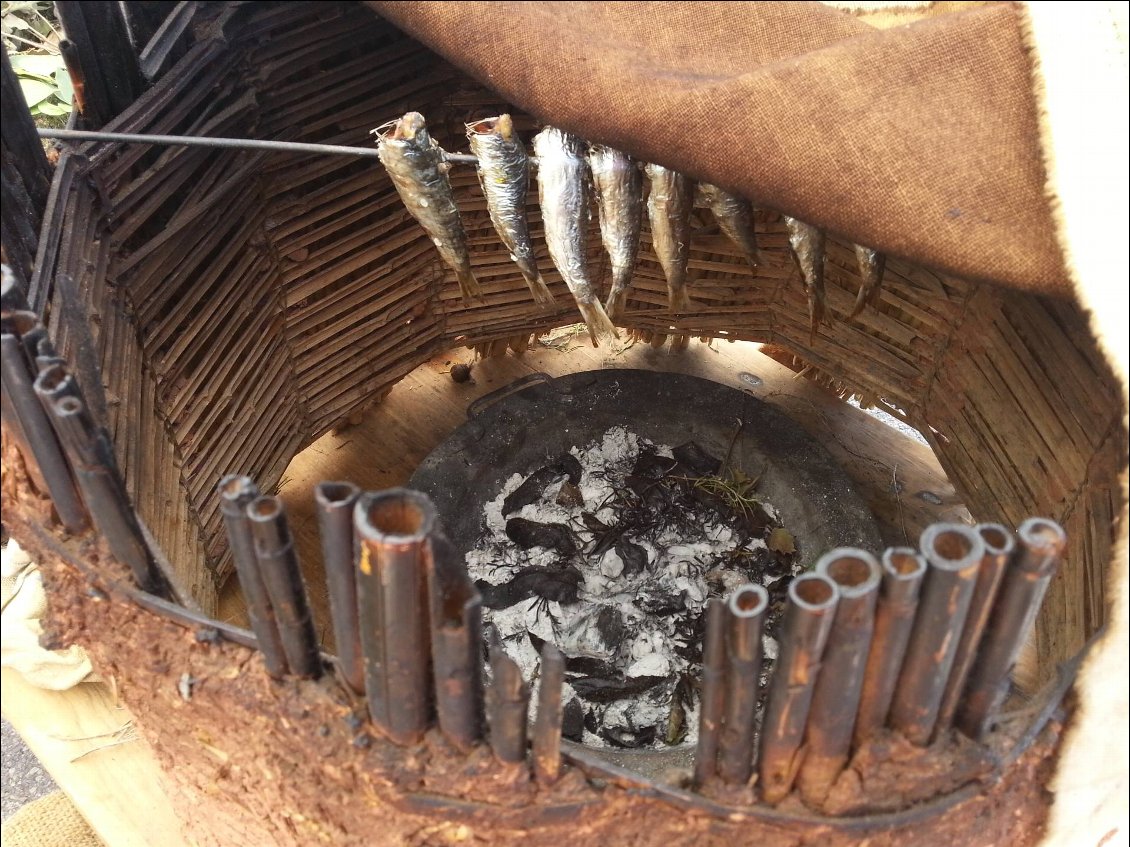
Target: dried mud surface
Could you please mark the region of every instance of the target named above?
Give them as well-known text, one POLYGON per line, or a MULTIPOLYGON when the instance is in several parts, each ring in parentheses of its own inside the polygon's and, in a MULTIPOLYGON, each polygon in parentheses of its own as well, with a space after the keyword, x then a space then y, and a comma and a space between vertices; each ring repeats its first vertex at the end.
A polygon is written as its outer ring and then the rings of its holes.
MULTIPOLYGON (((50 602, 47 637, 57 643, 83 643, 103 677, 111 679, 161 762, 167 793, 190 838, 202 845, 262 844, 407 845, 625 845, 629 847, 755 843, 769 847, 867 844, 873 847, 920 844, 1021 845, 1037 843, 1045 825, 1059 726, 1052 723, 1037 743, 981 793, 942 810, 923 808, 902 821, 783 822, 758 819, 755 810, 714 815, 568 769, 553 787, 538 786, 524 771, 498 765, 484 747, 465 757, 454 752, 436 732, 414 748, 400 748, 380 740, 363 717, 363 704, 349 701, 331 676, 317 683, 270 680, 257 653, 167 621, 115 595, 112 586, 126 574, 92 539, 62 539, 51 525, 48 505, 29 490, 17 456, 5 449, 2 484, 6 527, 43 566, 50 602)), ((905 784, 908 755, 893 748, 886 758, 902 762, 887 784, 905 784)), ((839 800, 848 808, 857 802, 849 784, 839 800)), ((779 809, 804 813, 798 799, 790 798, 779 809)), ((749 790, 728 793, 735 802, 747 802, 749 790)))

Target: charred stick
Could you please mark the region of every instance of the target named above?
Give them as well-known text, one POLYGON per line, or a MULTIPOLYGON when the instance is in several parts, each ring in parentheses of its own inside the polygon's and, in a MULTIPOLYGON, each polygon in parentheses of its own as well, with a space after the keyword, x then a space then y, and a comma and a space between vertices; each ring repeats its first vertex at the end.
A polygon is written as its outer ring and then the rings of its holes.
POLYGON ((726 653, 724 725, 718 762, 718 773, 724 781, 734 784, 746 784, 752 771, 754 720, 759 690, 759 679, 762 662, 762 633, 765 615, 769 602, 768 592, 761 585, 747 584, 735 589, 727 603, 729 613, 726 628, 726 653))
POLYGON ((36 464, 60 520, 69 532, 80 533, 88 525, 86 512, 81 501, 67 460, 48 414, 35 394, 31 375, 21 342, 15 335, 4 333, 0 335, 3 392, 5 396, 4 405, 13 412, 32 455, 25 457, 36 464))
POLYGON ((392 741, 401 744, 413 744, 421 739, 429 724, 431 683, 426 570, 429 554, 429 538, 436 521, 435 509, 429 498, 418 492, 397 488, 375 493, 365 493, 358 499, 354 512, 354 524, 359 543, 358 601, 367 691, 371 717, 392 741))
POLYGON ((260 573, 247 508, 260 494, 259 489, 249 477, 232 474, 224 477, 216 487, 220 499, 221 513, 239 582, 244 595, 252 628, 256 635, 268 673, 275 678, 282 678, 288 671, 288 665, 270 599, 260 573))
POLYGON ((769 687, 759 751, 759 780, 765 802, 777 803, 789 794, 800 764, 802 740, 815 685, 839 596, 839 590, 835 582, 820 574, 806 573, 794 579, 788 589, 789 600, 780 641, 780 651, 769 687))
POLYGON ((705 613, 706 618, 704 642, 698 742, 695 757, 695 783, 701 786, 716 775, 717 756, 723 716, 725 691, 725 667, 726 657, 725 638, 728 610, 722 600, 715 598, 707 602, 705 613))
POLYGON ((62 396, 53 401, 49 400, 50 390, 44 389, 44 402, 51 402, 54 423, 95 529, 105 538, 114 557, 130 568, 139 586, 145 591, 166 598, 171 597, 171 590, 151 555, 126 492, 108 439, 94 424, 84 403, 75 396, 62 396))
POLYGON ((452 545, 443 535, 436 533, 432 539, 428 571, 431 632, 437 717, 441 729, 448 741, 461 751, 468 752, 483 736, 482 642, 482 599, 467 574, 465 564, 452 545))
POLYGON ((521 763, 525 761, 526 749, 528 690, 518 665, 499 647, 492 647, 491 654, 492 681, 488 692, 487 706, 490 729, 490 743, 495 756, 501 761, 507 763, 521 763))
POLYGON ((560 775, 561 765, 561 745, 563 718, 562 692, 564 675, 564 657, 556 646, 548 642, 542 647, 537 711, 533 733, 533 760, 535 774, 539 780, 548 783, 556 781, 560 775))
POLYGON ((914 627, 889 714, 891 725, 918 746, 927 746, 932 736, 945 686, 948 679, 972 598, 985 548, 982 538, 972 527, 943 523, 930 526, 922 534, 919 545, 930 567, 924 579, 914 627))
POLYGON ((816 571, 837 583, 840 595, 814 691, 805 733, 805 754, 798 776, 798 785, 803 799, 810 805, 821 805, 849 759, 852 739, 874 627, 874 614, 882 573, 880 566, 872 555, 860 549, 840 548, 823 555, 816 565, 816 571))
POLYGON ((322 665, 316 635, 299 564, 282 502, 278 497, 260 496, 247 506, 247 515, 250 525, 261 578, 274 612, 279 635, 290 672, 297 677, 317 679, 322 673, 322 665))
POLYGON ((927 568, 926 560, 913 548, 901 547, 887 549, 882 556, 883 577, 876 611, 872 645, 867 662, 854 734, 854 742, 858 747, 885 725, 914 622, 920 587, 927 568))
POLYGON ((324 568, 330 605, 336 650, 342 675, 347 684, 357 693, 364 693, 364 671, 358 619, 353 522, 353 510, 361 489, 349 482, 320 482, 315 489, 315 499, 318 512, 324 568))
POLYGON ((957 725, 962 732, 976 740, 984 735, 1009 691, 1011 674, 1023 644, 1035 620, 1045 593, 1066 546, 1066 534, 1058 523, 1044 518, 1028 518, 1017 530, 1018 549, 1007 569, 965 692, 965 698, 959 711, 957 725))
POLYGON ((975 527, 985 545, 985 552, 980 565, 975 588, 964 627, 957 648, 952 669, 944 691, 935 728, 935 736, 950 728, 975 659, 1007 566, 1015 550, 1015 541, 1011 532, 1001 524, 983 523, 975 527))

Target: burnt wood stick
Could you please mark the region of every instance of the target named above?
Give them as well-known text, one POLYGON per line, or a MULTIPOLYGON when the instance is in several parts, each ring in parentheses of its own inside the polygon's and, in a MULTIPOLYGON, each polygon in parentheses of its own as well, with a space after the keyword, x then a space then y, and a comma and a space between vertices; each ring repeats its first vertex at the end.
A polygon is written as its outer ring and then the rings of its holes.
POLYGON ((432 654, 437 717, 442 734, 460 751, 467 752, 483 738, 482 634, 481 596, 467 575, 465 563, 443 534, 435 533, 431 540, 428 573, 432 654))
POLYGON ((780 650, 770 683, 758 754, 758 770, 763 799, 774 804, 784 799, 790 792, 800 764, 802 740, 815 685, 839 596, 838 586, 824 575, 810 572, 795 578, 788 588, 789 600, 780 641, 780 650))
POLYGON ((849 759, 852 739, 874 627, 874 613, 882 576, 880 565, 869 552, 853 548, 838 548, 822 556, 815 570, 835 582, 839 589, 839 598, 814 691, 805 733, 805 754, 797 779, 801 796, 808 805, 817 806, 822 803, 849 759))
POLYGON ((717 756, 725 701, 725 665, 726 659, 725 636, 728 615, 728 611, 722 599, 714 598, 706 603, 702 677, 699 720, 699 732, 695 757, 695 783, 701 786, 714 777, 717 771, 717 756))
POLYGON ((436 523, 435 509, 429 498, 419 492, 396 488, 374 493, 365 493, 358 499, 354 511, 354 525, 359 544, 358 601, 366 677, 366 690, 372 718, 390 739, 399 744, 418 743, 429 726, 431 712, 431 681, 429 623, 426 571, 429 552, 429 537, 436 523))
MULTIPOLYGON (((0 126, 0 142, 6 154, 4 158, 19 178, 30 204, 18 211, 29 216, 29 222, 35 233, 39 233, 52 181, 52 170, 37 134, 35 121, 31 114, 17 76, 11 65, 6 48, 0 47, 0 112, 3 116, 0 126)), ((18 267, 12 270, 25 286, 28 282, 31 269, 18 267)))
POLYGON ((546 783, 554 782, 560 777, 561 765, 561 745, 563 721, 563 710, 562 693, 564 677, 564 656, 554 644, 547 642, 542 646, 537 711, 534 724, 532 748, 535 777, 546 783))
POLYGON ((260 574, 274 612, 279 635, 291 674, 303 678, 319 679, 323 671, 319 648, 300 567, 294 547, 282 501, 275 496, 259 496, 247 506, 247 515, 251 528, 260 574))
POLYGON ((1012 533, 1001 524, 983 523, 975 527, 986 545, 965 625, 958 644, 952 669, 944 691, 935 728, 935 737, 952 726, 958 705, 973 665, 1005 572, 1016 546, 1012 533))
POLYGON ((217 487, 217 493, 220 498, 221 513, 235 569, 245 600, 252 628, 256 635, 268 674, 277 679, 286 675, 289 669, 271 603, 261 576, 250 525, 246 509, 261 493, 250 477, 232 474, 222 478, 217 487))
POLYGON ((958 712, 957 727, 974 740, 983 738, 1010 689, 1010 677, 1022 647, 1033 625, 1041 604, 1067 543, 1066 533, 1058 523, 1045 518, 1028 518, 1017 530, 1018 547, 1007 569, 958 712))
POLYGON ((3 332, 0 336, 0 360, 5 405, 13 412, 31 455, 26 458, 37 466, 60 521, 69 532, 79 533, 88 526, 87 514, 78 492, 71 468, 47 411, 35 394, 32 378, 21 341, 14 335, 3 332))
POLYGON ((144 90, 145 85, 138 61, 138 55, 129 39, 128 30, 119 3, 106 0, 58 0, 56 9, 68 39, 76 45, 78 58, 82 67, 88 101, 95 106, 100 118, 99 126, 115 117, 131 105, 144 90))
POLYGON ((59 45, 62 58, 72 86, 74 100, 73 104, 78 113, 80 126, 100 126, 105 122, 98 120, 98 114, 87 115, 88 105, 86 89, 86 78, 79 54, 79 50, 75 43, 68 39, 62 39, 59 45))
POLYGON ((901 547, 886 549, 881 560, 883 575, 876 611, 872 643, 867 662, 854 734, 854 744, 859 746, 885 726, 895 688, 913 627, 920 587, 927 568, 926 560, 914 548, 901 547))
POLYGON ((336 650, 343 679, 357 693, 364 694, 364 672, 358 616, 353 521, 353 511, 361 490, 351 483, 323 481, 315 487, 315 498, 319 522, 324 569, 329 599, 336 650))
POLYGON ((972 597, 985 547, 980 535, 972 527, 944 523, 931 525, 921 534, 920 547, 929 565, 921 591, 917 615, 890 711, 890 725, 917 746, 926 746, 931 739, 945 688, 972 597))
POLYGON ((762 662, 762 635, 765 615, 769 602, 768 592, 761 585, 747 584, 739 587, 731 594, 727 603, 725 694, 724 718, 717 768, 719 776, 728 783, 745 784, 752 773, 754 720, 759 691, 759 679, 762 662))
POLYGON ((156 564, 145 541, 120 475, 108 439, 95 425, 82 401, 74 396, 63 396, 53 402, 46 397, 43 402, 51 402, 52 418, 95 530, 105 538, 114 557, 130 568, 139 586, 147 592, 168 599, 172 596, 171 589, 156 564))
POLYGON ((487 709, 490 728, 490 743, 495 756, 504 763, 524 763, 526 756, 528 697, 528 689, 522 677, 519 666, 499 647, 492 647, 490 657, 492 678, 487 697, 487 709))

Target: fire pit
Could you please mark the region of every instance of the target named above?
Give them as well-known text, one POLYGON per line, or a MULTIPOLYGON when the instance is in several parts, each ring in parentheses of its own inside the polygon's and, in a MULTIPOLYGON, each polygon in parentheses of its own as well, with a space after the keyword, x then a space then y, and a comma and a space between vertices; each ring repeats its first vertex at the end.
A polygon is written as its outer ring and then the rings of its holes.
MULTIPOLYGON (((766 634, 772 646, 790 578, 812 566, 821 553, 837 545, 877 549, 882 545, 872 515, 830 455, 785 415, 745 392, 695 377, 631 370, 602 370, 553 379, 539 375, 500 390, 469 410, 470 419, 424 460, 409 484, 431 495, 450 539, 464 555, 483 595, 488 631, 535 681, 541 641, 554 641, 566 656, 565 736, 594 746, 610 760, 655 776, 689 769, 695 740, 704 602, 745 582, 763 584, 771 596, 766 634)), ((770 645, 763 673, 771 671, 773 651, 770 645)))

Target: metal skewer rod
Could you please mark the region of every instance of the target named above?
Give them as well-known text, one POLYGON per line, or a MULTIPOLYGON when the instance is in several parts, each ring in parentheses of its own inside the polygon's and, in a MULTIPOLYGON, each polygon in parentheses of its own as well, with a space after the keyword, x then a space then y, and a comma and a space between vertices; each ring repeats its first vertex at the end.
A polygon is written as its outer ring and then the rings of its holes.
MULTIPOLYGON (((161 135, 41 128, 37 130, 39 138, 73 141, 92 141, 112 143, 134 143, 158 145, 234 149, 248 149, 299 154, 337 155, 377 159, 378 153, 377 148, 327 144, 290 142, 222 137, 161 135)), ((455 154, 444 152, 444 160, 453 163, 477 164, 478 158, 468 154, 455 154)))

